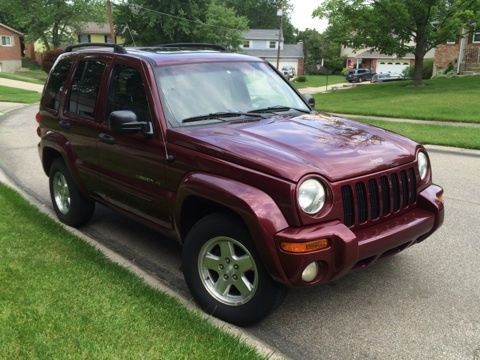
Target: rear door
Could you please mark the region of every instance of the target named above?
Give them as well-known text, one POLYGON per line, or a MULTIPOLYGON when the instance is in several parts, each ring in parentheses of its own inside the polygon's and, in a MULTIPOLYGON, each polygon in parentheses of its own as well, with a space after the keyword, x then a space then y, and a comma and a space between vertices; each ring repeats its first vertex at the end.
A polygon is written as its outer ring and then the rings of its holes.
POLYGON ((101 124, 98 143, 100 167, 102 174, 102 196, 110 204, 155 223, 161 227, 171 229, 171 223, 169 215, 164 183, 165 145, 158 127, 159 122, 153 107, 152 91, 156 91, 156 85, 151 79, 145 76, 145 70, 148 65, 137 59, 117 59, 113 64, 107 91, 106 107, 101 124), (118 110, 129 110, 135 113, 138 121, 144 121, 151 124, 152 135, 113 133, 108 126, 108 118, 110 113, 118 110))
POLYGON ((98 114, 102 112, 102 104, 98 100, 101 89, 104 85, 106 69, 112 57, 102 55, 98 56, 88 55, 79 58, 75 65, 72 78, 69 86, 66 91, 63 110, 60 114, 59 119, 59 126, 62 130, 70 143, 74 154, 67 154, 74 159, 76 169, 84 186, 91 192, 95 192, 99 186, 98 168, 97 141, 99 126, 98 114))

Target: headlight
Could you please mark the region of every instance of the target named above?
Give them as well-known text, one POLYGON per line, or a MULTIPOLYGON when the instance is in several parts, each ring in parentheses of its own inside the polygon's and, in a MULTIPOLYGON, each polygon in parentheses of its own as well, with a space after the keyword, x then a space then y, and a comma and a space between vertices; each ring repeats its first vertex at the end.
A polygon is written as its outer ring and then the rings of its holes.
POLYGON ((428 172, 428 160, 427 155, 423 152, 419 152, 418 157, 418 169, 420 177, 422 181, 425 180, 428 172))
POLYGON ((325 189, 323 185, 317 180, 313 179, 308 179, 301 184, 298 189, 297 200, 299 205, 302 210, 308 214, 316 214, 321 210, 325 203, 325 189))

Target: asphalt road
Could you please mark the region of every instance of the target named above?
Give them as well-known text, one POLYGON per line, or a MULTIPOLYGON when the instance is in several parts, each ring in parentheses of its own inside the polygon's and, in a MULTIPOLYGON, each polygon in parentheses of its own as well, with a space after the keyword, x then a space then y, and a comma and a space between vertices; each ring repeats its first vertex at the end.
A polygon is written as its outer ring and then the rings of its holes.
MULTIPOLYGON (((446 219, 443 228, 429 239, 394 257, 388 258, 367 269, 353 273, 329 285, 314 288, 291 291, 282 306, 262 323, 246 330, 294 359, 480 359, 480 214, 480 152, 455 152, 432 149, 430 153, 433 165, 435 182, 446 188, 446 219)), ((128 258, 184 295, 189 296, 180 269, 180 249, 178 245, 162 238, 153 231, 99 205, 93 220, 83 231, 128 258)), ((51 209, 47 180, 41 168, 36 148, 38 138, 35 132, 35 105, 0 117, 0 167, 20 186, 51 209)))

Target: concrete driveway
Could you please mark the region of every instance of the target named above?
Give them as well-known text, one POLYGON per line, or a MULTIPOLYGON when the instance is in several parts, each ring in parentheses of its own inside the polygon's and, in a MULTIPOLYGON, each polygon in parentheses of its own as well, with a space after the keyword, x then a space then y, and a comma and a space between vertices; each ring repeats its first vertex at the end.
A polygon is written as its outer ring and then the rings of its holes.
MULTIPOLYGON (((470 359, 480 354, 480 193, 480 152, 454 152, 436 147, 430 151, 434 169, 434 180, 446 188, 446 220, 443 228, 428 240, 394 257, 385 259, 369 269, 353 273, 327 286, 291 291, 285 302, 274 314, 258 325, 245 329, 294 359, 470 359)), ((134 262, 181 293, 189 296, 180 269, 180 247, 160 237, 152 231, 99 205, 92 222, 82 230, 134 262)), ((0 165, 15 182, 51 209, 46 176, 42 172, 36 149, 37 137, 35 131, 35 105, 0 116, 0 165)))

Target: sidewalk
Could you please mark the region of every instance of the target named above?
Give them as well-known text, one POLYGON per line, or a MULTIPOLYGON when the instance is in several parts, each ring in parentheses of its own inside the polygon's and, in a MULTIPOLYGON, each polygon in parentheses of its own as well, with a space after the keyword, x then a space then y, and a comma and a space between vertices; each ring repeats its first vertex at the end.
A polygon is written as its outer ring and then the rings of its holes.
POLYGON ((11 111, 30 105, 30 104, 19 103, 9 102, 0 102, 0 116, 1 116, 11 111))
POLYGON ((0 78, 0 85, 9 87, 35 91, 41 93, 42 93, 43 89, 43 85, 27 82, 21 81, 2 78, 0 78))
POLYGON ((302 94, 308 94, 312 95, 320 93, 326 93, 324 92, 343 90, 352 88, 357 86, 361 86, 370 85, 370 83, 369 82, 359 83, 351 83, 345 82, 347 83, 339 83, 326 86, 318 87, 310 87, 298 89, 298 91, 302 94))
POLYGON ((419 124, 430 125, 436 125, 457 127, 474 128, 480 128, 480 123, 474 123, 451 121, 427 120, 412 119, 404 118, 397 118, 368 115, 345 114, 341 113, 328 113, 333 116, 345 118, 356 119, 365 119, 378 120, 392 122, 398 122, 419 124))

